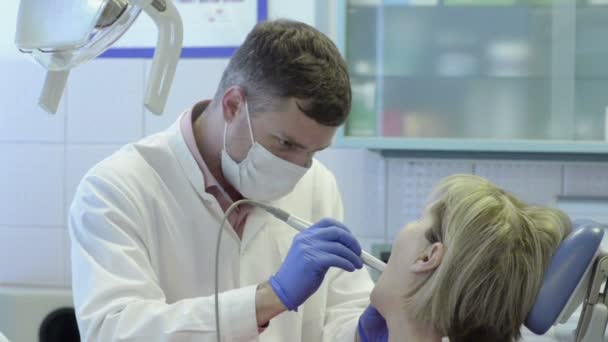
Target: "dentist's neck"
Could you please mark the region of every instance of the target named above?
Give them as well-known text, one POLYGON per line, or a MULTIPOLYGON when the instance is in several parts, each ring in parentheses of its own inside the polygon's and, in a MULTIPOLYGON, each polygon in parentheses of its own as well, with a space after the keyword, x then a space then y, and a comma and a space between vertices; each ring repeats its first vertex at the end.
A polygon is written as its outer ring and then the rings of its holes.
POLYGON ((227 191, 232 189, 225 179, 221 167, 221 153, 223 146, 224 121, 221 112, 218 111, 216 103, 211 101, 202 114, 197 119, 193 125, 194 133, 198 149, 209 170, 213 175, 221 186, 227 191))

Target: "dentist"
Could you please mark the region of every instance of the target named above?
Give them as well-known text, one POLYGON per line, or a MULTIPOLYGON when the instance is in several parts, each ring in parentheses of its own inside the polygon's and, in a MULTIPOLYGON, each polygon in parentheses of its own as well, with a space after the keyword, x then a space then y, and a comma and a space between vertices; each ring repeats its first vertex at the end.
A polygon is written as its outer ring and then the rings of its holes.
MULTIPOLYGON (((299 233, 257 208, 242 205, 228 217, 230 231, 222 243, 220 261, 220 325, 224 341, 387 341, 385 320, 368 304, 373 283, 362 266, 360 245, 342 223, 323 217, 343 218, 341 199, 333 174, 314 158, 315 153, 329 147, 338 126, 346 120, 351 104, 350 82, 345 63, 332 42, 317 30, 303 23, 281 20, 258 24, 235 53, 226 69, 213 99, 200 102, 180 115, 175 124, 166 130, 124 147, 92 168, 81 181, 69 213, 74 302, 81 336, 86 341, 216 341, 214 291, 215 238, 226 210, 235 201, 245 198, 268 202, 317 224, 299 233)), ((199 82, 210 82, 202 72, 194 77, 199 82)))

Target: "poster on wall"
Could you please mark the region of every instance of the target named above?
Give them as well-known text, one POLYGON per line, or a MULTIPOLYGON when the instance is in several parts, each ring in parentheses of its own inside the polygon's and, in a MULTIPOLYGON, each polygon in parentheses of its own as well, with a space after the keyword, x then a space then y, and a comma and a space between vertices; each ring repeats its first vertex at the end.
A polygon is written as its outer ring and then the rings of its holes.
MULTIPOLYGON (((182 18, 184 35, 183 40, 182 58, 229 58, 245 38, 247 34, 258 22, 266 20, 268 13, 267 0, 167 0, 173 1, 182 18)), ((158 31, 152 19, 142 12, 129 30, 112 47, 99 57, 106 58, 152 58, 154 53, 158 31)))

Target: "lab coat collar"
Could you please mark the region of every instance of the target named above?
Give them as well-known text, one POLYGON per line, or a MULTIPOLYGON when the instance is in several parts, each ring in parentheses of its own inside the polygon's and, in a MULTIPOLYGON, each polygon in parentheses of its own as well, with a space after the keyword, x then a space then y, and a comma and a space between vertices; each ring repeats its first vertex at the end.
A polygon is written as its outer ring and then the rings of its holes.
MULTIPOLYGON (((169 143, 177 159, 189 181, 201 199, 205 201, 217 204, 213 196, 205 191, 206 187, 204 180, 203 174, 188 147, 181 131, 181 119, 187 113, 185 112, 180 115, 172 126, 167 131, 169 143)), ((240 243, 241 253, 245 250, 247 246, 254 238, 261 229, 268 223, 271 218, 270 214, 258 208, 254 208, 248 216, 240 243)), ((217 207, 221 215, 224 215, 218 203, 217 207)), ((229 234, 232 236, 236 238, 236 234, 229 234)), ((277 205, 274 201, 271 205, 277 205)))
POLYGON ((184 112, 179 115, 177 119, 172 126, 167 129, 168 139, 170 146, 183 170, 193 187, 201 198, 206 201, 210 201, 215 200, 213 196, 205 191, 206 187, 203 174, 191 153, 187 145, 184 137, 181 131, 181 124, 182 117, 188 112, 184 112))
POLYGON ((263 210, 258 208, 254 208, 248 215, 247 218, 241 239, 240 250, 242 254, 245 251, 250 242, 252 242, 257 234, 269 223, 270 219, 270 215, 263 210))

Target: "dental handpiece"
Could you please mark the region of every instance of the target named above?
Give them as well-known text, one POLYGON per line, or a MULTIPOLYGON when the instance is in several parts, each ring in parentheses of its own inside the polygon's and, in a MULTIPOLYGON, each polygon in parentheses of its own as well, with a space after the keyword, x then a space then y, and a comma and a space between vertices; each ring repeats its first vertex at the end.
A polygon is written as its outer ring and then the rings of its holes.
MULTIPOLYGON (((290 214, 281 209, 265 205, 264 204, 263 208, 268 212, 280 220, 286 223, 292 227, 300 231, 304 230, 312 226, 312 223, 290 214)), ((384 262, 367 252, 362 250, 361 258, 364 264, 380 272, 383 272, 386 266, 384 262)))

